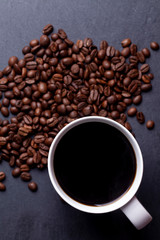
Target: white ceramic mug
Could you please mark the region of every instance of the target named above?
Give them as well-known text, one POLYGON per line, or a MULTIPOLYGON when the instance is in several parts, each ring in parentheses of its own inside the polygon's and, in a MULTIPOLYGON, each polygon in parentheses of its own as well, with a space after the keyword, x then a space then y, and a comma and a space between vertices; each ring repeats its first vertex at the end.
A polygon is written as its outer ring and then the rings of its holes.
POLYGON ((90 213, 105 213, 113 211, 117 209, 121 209, 128 218, 137 229, 141 229, 147 225, 152 219, 151 215, 147 211, 141 204, 138 200, 135 195, 140 185, 142 179, 143 171, 143 160, 141 151, 139 146, 137 142, 130 132, 124 127, 120 124, 108 118, 95 116, 88 116, 90 117, 85 117, 75 120, 67 125, 58 133, 54 139, 50 148, 48 159, 48 170, 50 179, 55 189, 62 199, 75 208, 82 211, 90 213), (54 154, 57 146, 61 138, 69 131, 74 127, 78 125, 87 122, 101 122, 110 125, 115 128, 122 132, 129 141, 130 142, 135 153, 136 163, 137 166, 134 180, 128 191, 120 197, 113 202, 98 206, 88 206, 76 201, 66 194, 61 187, 58 182, 54 170, 54 154))

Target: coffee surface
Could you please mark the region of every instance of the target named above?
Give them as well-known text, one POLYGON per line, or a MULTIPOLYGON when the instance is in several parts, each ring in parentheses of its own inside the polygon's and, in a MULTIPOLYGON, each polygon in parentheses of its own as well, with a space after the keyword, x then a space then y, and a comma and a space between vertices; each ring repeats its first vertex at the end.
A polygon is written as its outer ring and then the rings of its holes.
POLYGON ((120 197, 131 185, 134 179, 136 168, 136 164, 135 155, 131 145, 127 139, 123 134, 113 127, 103 123, 92 122, 88 123, 84 123, 73 128, 63 136, 59 143, 55 152, 54 161, 55 174, 58 181, 63 190, 71 197, 81 203, 89 205, 96 205, 108 203, 120 197))

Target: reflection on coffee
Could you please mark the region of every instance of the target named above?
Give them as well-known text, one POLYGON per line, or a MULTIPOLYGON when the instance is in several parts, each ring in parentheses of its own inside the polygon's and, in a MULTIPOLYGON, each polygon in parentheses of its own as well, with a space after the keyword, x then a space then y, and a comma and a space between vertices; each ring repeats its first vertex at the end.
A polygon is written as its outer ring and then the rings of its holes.
POLYGON ((79 202, 88 205, 96 205, 105 204, 115 200, 127 191, 127 190, 131 185, 134 179, 136 171, 136 161, 133 149, 130 143, 122 133, 110 125, 98 122, 90 122, 81 124, 73 128, 63 136, 59 143, 55 152, 54 163, 55 175, 61 187, 70 197, 79 202))

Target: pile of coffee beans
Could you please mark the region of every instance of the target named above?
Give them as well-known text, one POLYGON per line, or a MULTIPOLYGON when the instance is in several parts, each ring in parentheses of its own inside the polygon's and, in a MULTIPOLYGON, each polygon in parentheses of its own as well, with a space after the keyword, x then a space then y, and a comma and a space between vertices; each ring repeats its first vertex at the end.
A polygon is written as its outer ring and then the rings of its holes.
MULTIPOLYGON (((34 168, 42 169, 46 167, 49 148, 54 138, 57 134, 65 125, 78 118, 89 116, 101 116, 110 118, 120 123, 132 132, 132 128, 127 120, 127 116, 135 116, 140 124, 145 122, 144 114, 135 107, 127 108, 132 104, 139 105, 142 100, 142 92, 146 92, 152 90, 152 84, 153 74, 149 73, 150 67, 145 61, 150 55, 150 50, 146 48, 138 50, 137 45, 131 42, 130 38, 124 39, 121 43, 123 49, 120 51, 109 45, 105 40, 100 42, 100 48, 93 44, 92 39, 86 38, 75 43, 69 39, 63 29, 59 29, 57 33, 52 33, 54 28, 50 23, 43 28, 41 39, 32 39, 29 44, 22 49, 24 56, 23 60, 15 56, 9 58, 8 65, 0 73, 0 96, 2 100, 0 104, 0 110, 3 116, 7 118, 11 112, 15 116, 4 120, 0 119, 0 161, 6 160, 13 169, 12 172, 13 177, 20 177, 24 181, 31 181, 31 177, 30 170, 34 168)), ((30 190, 36 191, 38 185, 34 182, 30 182, 28 186, 30 190)), ((150 45, 153 50, 159 50, 159 44, 153 41, 150 45)), ((154 127, 154 122, 150 120, 146 126, 150 129, 154 127)), ((5 186, 0 183, 0 190, 5 190, 5 186)))

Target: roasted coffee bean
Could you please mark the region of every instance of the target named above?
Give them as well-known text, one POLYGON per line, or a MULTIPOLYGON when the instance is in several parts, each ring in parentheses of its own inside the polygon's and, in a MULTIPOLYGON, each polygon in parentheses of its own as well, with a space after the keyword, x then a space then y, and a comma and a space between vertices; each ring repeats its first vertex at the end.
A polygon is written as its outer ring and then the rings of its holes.
POLYGON ((130 47, 131 55, 136 56, 137 52, 137 45, 133 44, 132 43, 130 47))
POLYGON ((94 108, 90 105, 89 105, 85 107, 84 107, 82 111, 85 116, 90 115, 92 113, 93 109, 94 108))
POLYGON ((45 136, 43 135, 36 135, 34 138, 34 142, 37 143, 43 143, 45 140, 45 136))
POLYGON ((117 99, 115 95, 110 95, 112 96, 107 97, 107 101, 109 104, 113 104, 116 103, 117 99))
POLYGON ((35 182, 31 182, 28 184, 28 188, 32 191, 34 192, 37 191, 38 187, 36 183, 35 182))
POLYGON ((0 172, 0 181, 3 181, 4 180, 6 176, 4 172, 0 172))
POLYGON ((143 124, 145 122, 145 118, 143 113, 141 112, 137 112, 136 115, 137 119, 140 124, 143 124))
POLYGON ((42 35, 40 38, 40 44, 42 47, 46 47, 50 44, 50 40, 48 36, 46 35, 42 35))
POLYGON ((150 52, 148 48, 143 48, 142 50, 142 54, 143 53, 145 57, 150 57, 150 52))
POLYGON ((129 122, 125 122, 124 124, 125 128, 127 128, 130 132, 132 129, 132 128, 129 122))
POLYGON ((37 68, 37 64, 36 61, 28 61, 26 64, 27 69, 32 70, 36 69, 37 68))
POLYGON ((5 136, 8 132, 9 131, 9 127, 7 126, 5 126, 0 129, 0 134, 1 136, 5 136))
POLYGON ((113 79, 114 77, 114 72, 111 70, 107 70, 106 72, 105 70, 104 76, 108 79, 113 79))
POLYGON ((115 54, 115 48, 112 46, 108 46, 106 50, 106 55, 109 57, 113 57, 115 54))
POLYGON ((105 49, 100 49, 102 50, 99 50, 97 55, 100 60, 103 60, 106 54, 106 53, 105 49))
POLYGON ((24 59, 26 62, 31 61, 35 60, 34 59, 34 55, 31 53, 27 53, 26 55, 25 53, 24 59))
MULTIPOLYGON (((138 57, 137 56, 131 56, 129 57, 129 61, 131 64, 135 64, 135 67, 138 62, 138 57)), ((132 65, 133 67, 134 65, 132 65)), ((131 65, 130 65, 131 66, 131 65)))
POLYGON ((24 122, 28 125, 31 125, 32 123, 32 118, 28 115, 24 115, 23 118, 24 122))
POLYGON ((1 137, 0 135, 0 146, 2 146, 6 145, 7 141, 8 140, 4 137, 1 137))
POLYGON ((150 46, 152 50, 158 50, 159 48, 159 44, 158 43, 153 41, 153 42, 150 43, 150 46))
POLYGON ((122 47, 128 47, 131 43, 131 39, 129 38, 124 39, 121 43, 122 47))
POLYGON ((4 76, 5 75, 9 75, 10 74, 12 69, 11 66, 8 66, 4 68, 3 71, 4 76))
POLYGON ((33 156, 33 161, 35 164, 39 164, 41 160, 41 156, 39 150, 37 153, 36 151, 34 155, 33 156))
POLYGON ((126 98, 127 98, 131 97, 131 93, 130 93, 126 91, 122 91, 122 96, 126 98))
POLYGON ((26 161, 28 157, 28 153, 24 152, 26 153, 22 153, 19 157, 20 160, 22 161, 26 161))
POLYGON ((67 36, 64 30, 63 29, 59 29, 58 32, 58 36, 62 39, 63 39, 67 38, 67 36))
POLYGON ((0 181, 0 191, 5 191, 6 190, 6 186, 2 183, 0 181))
POLYGON ((30 181, 31 180, 31 176, 30 173, 26 172, 22 172, 21 175, 20 175, 22 180, 25 181, 30 181))
POLYGON ((98 91, 96 89, 92 89, 90 93, 90 97, 91 101, 96 101, 98 97, 98 91))
POLYGON ((42 93, 46 93, 47 91, 47 84, 44 82, 40 82, 38 85, 38 90, 42 93))
POLYGON ((20 127, 18 131, 18 133, 20 136, 24 136, 24 137, 28 135, 30 132, 32 130, 25 127, 20 127))
POLYGON ((139 61, 142 63, 146 62, 145 61, 145 57, 142 51, 138 51, 140 52, 137 52, 137 56, 139 61))
POLYGON ((45 151, 44 150, 40 148, 39 151, 42 156, 47 157, 48 157, 48 151, 49 150, 45 151))
POLYGON ((137 69, 131 69, 127 74, 127 76, 131 78, 132 79, 137 78, 139 74, 139 73, 137 69))
POLYGON ((124 123, 126 121, 127 117, 128 116, 124 113, 122 113, 120 114, 120 118, 124 123))
POLYGON ((70 57, 65 57, 67 58, 63 58, 62 61, 65 66, 68 66, 72 64, 73 63, 73 59, 70 57))
POLYGON ((26 164, 22 164, 20 167, 21 172, 28 172, 30 169, 28 165, 26 164))
POLYGON ((52 33, 54 28, 53 29, 53 25, 49 24, 47 24, 43 29, 42 33, 45 35, 50 35, 48 34, 52 33))
POLYGON ((127 106, 131 105, 133 101, 132 100, 131 98, 127 98, 123 99, 123 101, 127 106))
POLYGON ((129 77, 127 77, 123 79, 123 82, 124 86, 128 87, 129 86, 131 82, 131 78, 129 77))
POLYGON ((155 76, 151 73, 148 73, 149 78, 152 80, 154 77, 155 76))
POLYGON ((17 88, 19 87, 13 87, 13 92, 14 96, 19 97, 21 93, 19 89, 17 88))
POLYGON ((111 62, 107 60, 105 60, 102 62, 102 66, 106 69, 110 69, 111 65, 111 62))
POLYGON ((150 68, 148 64, 143 64, 140 68, 141 72, 144 73, 148 72, 150 68))
POLYGON ((125 57, 128 57, 130 53, 130 48, 128 47, 124 47, 122 51, 121 50, 121 55, 125 57))
POLYGON ((18 58, 15 56, 13 56, 9 58, 8 63, 9 66, 14 66, 15 63, 18 63, 18 58))
POLYGON ((141 90, 145 92, 150 91, 152 89, 152 85, 150 84, 142 84, 141 86, 141 90))
POLYGON ((31 49, 30 46, 25 46, 22 50, 22 52, 24 55, 28 53, 30 53, 31 49))
POLYGON ((66 111, 66 106, 63 104, 61 104, 57 106, 57 109, 58 113, 59 113, 63 115, 65 115, 66 111))
POLYGON ((31 167, 34 165, 34 162, 32 157, 29 157, 26 162, 27 165, 31 167))
POLYGON ((4 85, 8 83, 8 79, 4 77, 0 79, 0 85, 4 85))
POLYGON ((137 90, 138 86, 138 84, 137 83, 133 83, 133 80, 132 82, 128 87, 128 91, 132 94, 137 90))
POLYGON ((138 95, 133 98, 133 103, 136 105, 140 104, 142 100, 142 96, 140 95, 138 95))
POLYGON ((10 158, 9 163, 10 167, 13 167, 15 164, 15 158, 16 160, 15 156, 12 155, 10 158))
POLYGON ((3 106, 8 107, 10 103, 10 100, 7 98, 3 98, 2 102, 3 106))
POLYGON ((53 80, 57 81, 61 81, 60 82, 64 79, 63 78, 62 74, 57 74, 59 73, 53 75, 53 80))
POLYGON ((14 168, 12 171, 12 175, 13 177, 17 177, 20 176, 21 172, 21 169, 18 167, 14 168))
POLYGON ((153 129, 155 124, 154 125, 154 121, 150 120, 148 120, 146 124, 146 127, 149 129, 153 129))
POLYGON ((111 113, 111 117, 114 119, 118 119, 120 116, 119 112, 117 111, 112 111, 111 113))
POLYGON ((39 40, 38 39, 34 39, 30 41, 30 45, 32 48, 36 46, 37 45, 39 45, 39 40))
POLYGON ((78 74, 80 69, 78 64, 73 64, 71 68, 71 72, 74 74, 78 74))
POLYGON ((128 116, 132 116, 131 117, 136 115, 137 111, 138 110, 134 107, 130 107, 132 108, 129 108, 127 112, 128 116))
POLYGON ((108 46, 108 45, 107 41, 104 40, 100 42, 100 49, 102 49, 106 50, 108 46))
POLYGON ((9 111, 7 107, 1 107, 1 112, 4 117, 8 117, 9 115, 9 111))
POLYGON ((147 75, 143 75, 142 77, 142 81, 147 84, 149 84, 151 81, 149 76, 147 75))

